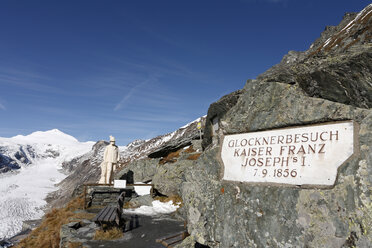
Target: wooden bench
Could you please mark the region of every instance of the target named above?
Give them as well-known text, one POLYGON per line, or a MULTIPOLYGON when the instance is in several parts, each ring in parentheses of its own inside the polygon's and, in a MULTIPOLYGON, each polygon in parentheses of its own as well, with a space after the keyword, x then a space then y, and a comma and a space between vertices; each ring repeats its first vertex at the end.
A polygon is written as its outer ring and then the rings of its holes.
POLYGON ((115 225, 120 226, 122 225, 122 213, 123 203, 124 205, 125 192, 123 192, 118 196, 118 201, 116 205, 109 205, 105 207, 94 217, 92 221, 102 226, 104 224, 111 226, 115 225))

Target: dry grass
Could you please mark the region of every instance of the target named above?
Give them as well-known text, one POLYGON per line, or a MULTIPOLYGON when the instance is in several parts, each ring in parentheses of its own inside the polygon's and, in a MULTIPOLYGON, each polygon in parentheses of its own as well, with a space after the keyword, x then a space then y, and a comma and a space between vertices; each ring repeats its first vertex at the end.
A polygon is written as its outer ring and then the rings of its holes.
POLYGON ((166 157, 162 158, 159 162, 160 165, 163 165, 167 163, 172 163, 176 162, 178 157, 180 156, 180 151, 181 153, 182 149, 179 150, 174 152, 169 153, 166 157))
POLYGON ((186 158, 188 159, 186 160, 196 160, 200 157, 201 153, 194 153, 196 154, 192 154, 186 158))
POLYGON ((181 197, 178 195, 173 195, 169 196, 158 196, 153 199, 158 200, 163 203, 171 201, 173 202, 173 205, 177 206, 181 206, 183 205, 183 201, 181 197))
POLYGON ((68 244, 68 248, 82 248, 83 247, 82 243, 78 242, 72 242, 68 244))
POLYGON ((187 153, 192 153, 197 151, 193 148, 192 144, 191 147, 190 145, 187 149, 186 148, 184 152, 187 153))
POLYGON ((105 230, 101 230, 101 229, 96 231, 94 238, 94 240, 112 240, 117 239, 123 237, 123 232, 120 228, 114 227, 113 228, 105 230))
MULTIPOLYGON (((167 163, 172 163, 177 162, 177 158, 179 158, 181 153, 192 153, 196 152, 196 151, 191 144, 187 149, 182 148, 174 152, 169 153, 167 156, 162 158, 159 162, 160 165, 163 165, 167 163)), ((200 154, 196 155, 191 155, 186 159, 192 160, 196 160, 200 155, 200 154)))
POLYGON ((140 207, 140 206, 130 202, 129 200, 129 202, 125 202, 123 206, 124 209, 132 209, 140 207))
POLYGON ((60 230, 61 226, 68 223, 73 219, 77 221, 84 219, 90 219, 94 217, 94 214, 84 213, 74 213, 74 211, 78 210, 83 208, 84 201, 82 197, 72 199, 65 208, 57 209, 53 209, 45 215, 41 225, 30 233, 27 238, 23 239, 15 248, 37 248, 41 247, 50 248, 55 248, 59 247, 60 237, 60 230))

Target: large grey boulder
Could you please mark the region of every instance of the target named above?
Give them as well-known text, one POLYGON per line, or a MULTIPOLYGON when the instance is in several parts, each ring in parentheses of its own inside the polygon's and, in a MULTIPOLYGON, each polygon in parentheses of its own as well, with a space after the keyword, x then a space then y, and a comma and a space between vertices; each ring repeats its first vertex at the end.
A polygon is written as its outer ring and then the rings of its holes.
POLYGON ((157 173, 154 175, 152 183, 154 184, 154 188, 159 192, 164 195, 170 196, 173 195, 180 195, 180 186, 185 180, 184 173, 188 170, 193 170, 195 163, 195 161, 191 160, 182 159, 174 163, 168 163, 163 165, 159 167, 157 173))
POLYGON ((212 139, 218 129, 219 121, 237 102, 239 98, 242 93, 242 90, 238 90, 236 91, 231 93, 222 97, 222 98, 215 102, 211 104, 208 110, 208 112, 205 123, 203 140, 202 141, 202 148, 204 149, 208 147, 212 142, 212 139))
POLYGON ((207 149, 197 162, 193 170, 186 171, 185 176, 186 182, 182 184, 181 193, 188 222, 188 231, 197 242, 212 247, 353 247, 369 247, 372 242, 372 147, 372 111, 309 96, 299 86, 282 83, 255 81, 249 81, 235 106, 230 109, 220 121, 220 132, 224 134, 232 134, 294 126, 343 120, 353 120, 359 124, 359 141, 356 145, 360 152, 345 163, 340 169, 334 187, 328 189, 273 186, 221 181, 222 165, 218 155, 221 144, 216 136, 216 144, 207 149))
POLYGON ((124 175, 128 175, 128 173, 133 174, 129 177, 133 177, 133 181, 136 182, 146 182, 151 181, 157 171, 159 162, 160 159, 150 159, 146 158, 144 159, 136 160, 132 162, 128 165, 123 168, 123 169, 114 175, 115 179, 128 179, 123 177, 124 175))

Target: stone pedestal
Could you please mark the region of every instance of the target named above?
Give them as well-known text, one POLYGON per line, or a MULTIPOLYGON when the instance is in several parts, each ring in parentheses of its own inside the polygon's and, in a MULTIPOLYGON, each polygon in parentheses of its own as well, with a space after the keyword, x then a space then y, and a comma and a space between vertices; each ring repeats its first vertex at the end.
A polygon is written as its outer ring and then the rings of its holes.
POLYGON ((119 196, 122 192, 125 192, 125 197, 124 202, 128 202, 135 193, 134 192, 134 187, 128 187, 124 189, 118 189, 108 186, 93 186, 88 188, 88 196, 90 200, 89 205, 90 206, 106 206, 110 204, 117 204, 117 200, 119 196))

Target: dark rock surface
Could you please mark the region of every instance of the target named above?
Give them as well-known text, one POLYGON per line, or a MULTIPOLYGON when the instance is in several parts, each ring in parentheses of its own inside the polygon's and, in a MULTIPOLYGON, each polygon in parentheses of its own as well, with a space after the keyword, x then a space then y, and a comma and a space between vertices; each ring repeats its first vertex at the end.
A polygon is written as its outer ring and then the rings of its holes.
POLYGON ((59 247, 62 248, 70 248, 72 243, 78 243, 82 244, 88 241, 93 239, 96 231, 100 229, 99 228, 95 223, 88 220, 82 220, 84 221, 76 222, 71 222, 62 226, 60 232, 60 243, 59 247))
POLYGON ((243 91, 239 90, 222 97, 221 99, 211 104, 208 110, 208 113, 206 118, 204 131, 204 135, 202 143, 202 148, 204 149, 212 143, 212 141, 213 133, 217 130, 213 130, 213 125, 219 125, 219 121, 226 113, 229 110, 236 104, 239 98, 243 91))
POLYGON ((173 195, 181 195, 180 189, 180 185, 185 181, 184 173, 188 170, 193 170, 195 163, 195 161, 183 159, 181 159, 174 163, 170 163, 160 166, 159 167, 156 174, 154 176, 152 182, 154 184, 154 188, 159 192, 164 195, 170 196, 173 195))
POLYGON ((0 173, 4 173, 10 171, 14 171, 20 169, 22 165, 27 165, 31 164, 31 159, 36 157, 34 149, 30 146, 28 145, 24 146, 20 145, 18 145, 15 147, 0 146, 0 173))
POLYGON ((371 81, 372 75, 372 14, 371 16, 372 5, 368 5, 360 14, 346 14, 343 21, 336 27, 327 27, 319 39, 314 42, 309 50, 305 52, 289 52, 280 63, 259 76, 258 80, 269 82, 280 82, 297 85, 309 96, 316 97, 364 108, 372 108, 372 85, 371 81))
POLYGON ((176 131, 184 134, 180 136, 172 139, 170 141, 163 145, 158 148, 147 156, 150 158, 158 158, 167 156, 169 153, 174 152, 184 147, 191 145, 193 140, 197 140, 200 139, 200 135, 199 131, 197 127, 198 122, 200 122, 202 126, 205 126, 205 122, 206 118, 205 117, 201 117, 199 121, 195 121, 195 122, 183 128, 180 128, 180 129, 176 131))
POLYGON ((88 206, 100 206, 115 205, 117 204, 119 195, 124 191, 125 191, 125 196, 124 200, 128 202, 134 193, 132 188, 128 187, 125 189, 117 189, 112 187, 104 186, 95 186, 93 187, 88 187, 87 194, 87 199, 89 199, 88 206))
POLYGON ((15 170, 20 168, 19 164, 14 160, 10 158, 7 156, 0 154, 0 173, 4 173, 9 171, 11 170, 15 170))
POLYGON ((129 164, 116 174, 115 175, 115 179, 126 179, 122 177, 129 172, 132 173, 134 183, 135 182, 146 182, 151 181, 157 170, 159 162, 160 159, 153 159, 143 158, 145 159, 136 160, 129 164))

